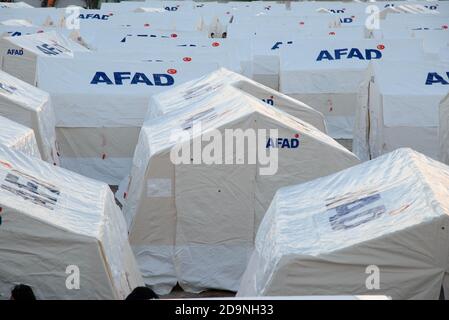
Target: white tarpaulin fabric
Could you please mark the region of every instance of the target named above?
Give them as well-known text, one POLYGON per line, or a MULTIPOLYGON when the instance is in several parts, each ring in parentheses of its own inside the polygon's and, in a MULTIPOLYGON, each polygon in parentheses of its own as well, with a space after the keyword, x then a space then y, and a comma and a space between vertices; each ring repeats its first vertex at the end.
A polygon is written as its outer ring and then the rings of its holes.
POLYGON ((34 26, 29 21, 21 19, 12 19, 8 20, 5 20, 0 22, 0 25, 5 26, 17 26, 30 27, 34 26))
POLYGON ((119 209, 115 204, 113 194, 107 185, 81 176, 63 169, 0 146, 0 204, 2 208, 0 230, 0 262, 2 273, 0 281, 0 295, 7 298, 13 285, 20 283, 30 285, 38 299, 123 299, 137 286, 142 286, 142 279, 128 242, 126 224, 119 209), (72 291, 66 287, 67 271, 77 267, 80 272, 80 288, 72 291))
POLYGON ((373 158, 401 147, 410 147, 434 159, 438 159, 438 109, 440 101, 449 91, 449 80, 447 72, 449 72, 449 63, 444 63, 423 61, 413 64, 402 61, 385 61, 374 62, 365 75, 366 80, 361 84, 358 100, 358 105, 356 115, 356 124, 354 137, 353 150, 363 159, 373 158))
MULTIPOLYGON (((241 282, 238 296, 331 295, 337 294, 350 295, 377 294, 390 296, 394 299, 438 299, 443 284, 449 275, 449 235, 447 231, 449 223, 449 167, 431 159, 410 149, 400 149, 383 156, 329 176, 278 190, 260 226, 256 239, 255 249, 241 282), (367 277, 373 274, 373 269, 378 271, 379 279, 373 284, 380 288, 372 290, 367 284, 367 277)), ((445 286, 445 297, 449 294, 449 287, 445 286)))
POLYGON ((122 51, 95 51, 84 53, 77 53, 76 59, 100 60, 105 59, 112 63, 112 61, 124 61, 157 62, 177 64, 214 64, 221 67, 224 67, 239 73, 243 72, 241 64, 223 51, 215 52, 213 55, 206 51, 187 48, 183 48, 180 50, 174 50, 164 51, 168 49, 162 47, 158 48, 152 47, 156 50, 146 51, 134 51, 125 53, 122 51))
POLYGON ((35 85, 36 81, 36 68, 37 62, 40 57, 51 57, 56 59, 69 58, 73 58, 75 51, 89 51, 85 48, 61 34, 55 31, 48 32, 37 33, 28 35, 5 37, 0 40, 1 69, 6 72, 30 84, 35 85))
POLYGON ((55 128, 55 116, 48 93, 47 93, 4 72, 0 71, 0 115, 29 128, 33 130, 42 159, 52 164, 59 164, 59 158, 57 150, 55 128))
POLYGON ((41 58, 38 64, 38 86, 50 93, 56 116, 57 137, 61 155, 61 166, 92 178, 116 185, 129 173, 131 163, 140 128, 147 112, 150 96, 178 84, 201 76, 218 68, 217 64, 208 64, 196 63, 188 64, 112 61, 102 60, 72 59, 70 65, 61 59, 41 58))
POLYGON ((177 53, 181 56, 190 52, 195 52, 201 54, 207 54, 212 57, 216 55, 222 57, 226 57, 226 61, 223 61, 222 66, 229 68, 248 77, 252 78, 252 49, 251 42, 246 40, 220 39, 183 39, 151 38, 130 37, 125 43, 120 43, 114 51, 121 52, 125 55, 130 51, 142 51, 165 52, 170 51, 174 54, 177 53))
POLYGON ((24 2, 1 2, 0 4, 0 8, 11 8, 15 9, 16 8, 32 8, 34 7, 24 2))
POLYGON ((409 61, 421 61, 423 57, 422 43, 418 40, 384 40, 380 41, 372 40, 360 40, 356 41, 342 40, 323 40, 308 41, 300 50, 285 50, 281 52, 280 83, 280 91, 311 106, 324 114, 326 118, 330 136, 336 138, 349 139, 353 137, 354 118, 357 104, 357 93, 367 68, 370 61, 375 60, 395 59, 409 61))
POLYGON ((30 21, 33 25, 40 26, 56 27, 61 15, 60 11, 53 7, 42 7, 40 8, 24 8, 8 10, 1 10, 1 19, 4 20, 18 19, 22 19, 30 21))
POLYGON ((280 56, 281 51, 286 50, 301 50, 302 47, 306 46, 308 41, 313 38, 321 38, 338 40, 345 39, 359 40, 364 38, 363 28, 308 28, 295 33, 280 31, 276 34, 271 36, 256 36, 252 37, 254 54, 253 55, 253 79, 263 84, 276 90, 279 90, 280 56))
POLYGON ((237 89, 287 113, 312 125, 318 129, 326 133, 324 118, 319 112, 304 104, 272 89, 264 86, 252 80, 234 72, 222 68, 213 72, 198 79, 192 80, 175 87, 171 90, 154 95, 151 99, 146 121, 161 115, 190 106, 194 103, 203 99, 225 86, 230 85, 237 89))
POLYGON ((32 34, 40 32, 44 32, 45 29, 41 27, 34 27, 19 26, 1 25, 0 28, 0 35, 3 39, 3 37, 12 36, 12 37, 32 34))
POLYGON ((300 181, 305 181, 332 173, 358 163, 358 158, 316 128, 230 86, 226 86, 197 101, 193 101, 190 107, 171 112, 146 122, 142 128, 133 161, 128 195, 123 210, 128 223, 131 243, 146 283, 150 285, 159 293, 168 293, 178 282, 187 291, 196 292, 209 288, 218 288, 236 291, 253 245, 254 236, 260 220, 277 188, 300 181), (227 129, 241 130, 259 135, 257 146, 240 141, 243 154, 236 153, 234 149, 224 150, 225 156, 215 149, 219 162, 204 162, 196 155, 190 156, 186 153, 181 155, 189 161, 175 165, 170 156, 172 148, 199 143, 207 150, 204 138, 214 132, 214 141, 224 141, 227 129), (247 160, 254 152, 265 153, 278 151, 277 170, 268 175, 260 174, 270 164, 247 160), (273 138, 279 147, 272 147, 273 138), (277 129, 277 138, 271 130, 277 129), (195 124, 202 125, 199 131, 195 124))
POLYGON ((40 155, 33 130, 8 119, 0 116, 0 144, 17 151, 23 152, 25 154, 29 156, 40 158, 40 155))
POLYGON ((442 100, 439 107, 439 126, 438 130, 439 142, 439 159, 443 162, 449 165, 449 92, 442 100))
POLYGON ((84 27, 79 32, 81 39, 90 50, 99 50, 103 51, 108 50, 113 50, 121 43, 123 43, 132 38, 144 39, 148 38, 165 39, 169 38, 176 39, 207 39, 207 35, 203 32, 195 31, 184 31, 162 30, 159 29, 155 30, 148 30, 144 28, 115 27, 109 28, 97 28, 96 26, 92 26, 92 28, 84 27))

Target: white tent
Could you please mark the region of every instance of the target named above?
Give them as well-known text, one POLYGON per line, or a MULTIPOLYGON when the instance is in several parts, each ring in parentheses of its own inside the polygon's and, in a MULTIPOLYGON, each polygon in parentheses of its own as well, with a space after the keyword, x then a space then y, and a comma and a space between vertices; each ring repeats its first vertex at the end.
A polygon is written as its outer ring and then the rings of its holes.
POLYGON ((142 286, 142 279, 128 242, 125 222, 119 208, 115 204, 113 194, 107 185, 81 176, 4 147, 0 145, 0 205, 2 209, 1 215, 0 252, 0 269, 2 276, 0 280, 0 296, 8 296, 12 287, 19 283, 30 285, 38 299, 123 299, 137 286, 142 286), (70 286, 76 284, 75 272, 79 272, 79 290, 70 286))
POLYGON ((262 36, 267 36, 291 34, 297 34, 301 35, 302 33, 309 34, 319 33, 323 30, 341 26, 340 18, 332 16, 292 16, 288 15, 272 16, 260 15, 262 16, 246 17, 246 19, 236 19, 227 27, 228 38, 246 39, 255 35, 262 36))
POLYGON ((55 116, 48 93, 47 93, 4 72, 0 71, 0 115, 29 128, 33 130, 42 159, 52 164, 59 164, 59 160, 56 143, 55 124, 55 116))
MULTIPOLYGON (((177 86, 171 90, 165 91, 151 97, 149 106, 145 121, 149 121, 154 118, 165 114, 174 111, 189 107, 194 103, 206 98, 209 95, 214 95, 216 91, 221 89, 225 86, 229 85, 264 102, 312 125, 322 132, 327 133, 324 117, 319 112, 308 106, 300 102, 234 72, 222 68, 200 78, 192 80, 177 86)), ((126 194, 128 193, 129 181, 129 175, 120 184, 116 196, 120 203, 124 203, 126 194)))
POLYGON ((283 50, 293 50, 300 51, 312 39, 332 39, 339 41, 343 39, 360 40, 364 38, 363 32, 363 28, 312 28, 303 29, 299 32, 291 33, 283 31, 271 36, 257 35, 252 37, 253 45, 253 79, 276 90, 279 90, 280 55, 283 50))
POLYGON ((148 30, 144 28, 115 27, 107 28, 99 28, 95 26, 93 28, 83 27, 79 32, 81 39, 90 50, 99 50, 103 51, 108 50, 114 50, 121 42, 125 42, 131 38, 160 38, 193 39, 200 38, 207 39, 207 34, 199 31, 184 31, 162 30, 159 29, 155 30, 148 30))
POLYGON ((439 140, 439 158, 443 163, 449 164, 449 91, 445 98, 443 98, 440 104, 439 109, 439 128, 438 132, 439 140))
POLYGON ((237 290, 239 281, 253 246, 254 235, 272 196, 279 187, 329 174, 358 163, 358 158, 316 128, 230 86, 226 86, 198 101, 193 101, 191 107, 171 112, 147 122, 143 125, 134 156, 128 195, 123 210, 128 223, 131 243, 146 283, 162 294, 169 292, 178 282, 185 290, 195 292, 210 288, 237 290), (181 157, 187 157, 187 162, 176 164, 170 156, 172 150, 184 145, 188 150, 193 143, 199 147, 204 155, 210 147, 205 142, 212 134, 214 141, 223 141, 223 153, 214 148, 215 163, 203 162, 206 156, 183 153, 181 157), (245 137, 258 135, 258 141, 253 144, 238 141, 239 131, 245 137), (273 155, 273 161, 261 161, 261 155, 268 153, 273 155), (228 129, 233 130, 230 139, 222 136, 230 134, 228 129), (278 168, 269 173, 264 171, 274 167, 278 168), (233 150, 234 139, 239 151, 233 150), (272 148, 273 140, 278 147, 272 148), (201 124, 200 130, 195 124, 201 124), (259 161, 252 157, 257 155, 259 161))
POLYGON ((0 117, 0 145, 3 145, 14 150, 22 152, 27 155, 35 157, 40 158, 40 155, 33 130, 1 116, 0 117))
POLYGON ((439 56, 440 60, 445 61, 449 61, 449 43, 448 46, 444 47, 441 48, 439 54, 439 56))
POLYGON ((16 26, 29 27, 33 27, 33 24, 30 22, 26 20, 22 19, 11 19, 7 20, 4 20, 0 22, 0 25, 5 26, 16 26))
POLYGON ((0 8, 3 9, 8 9, 25 8, 32 8, 34 7, 24 2, 1 2, 0 4, 0 8))
POLYGON ((46 32, 20 36, 21 37, 5 37, 0 40, 0 49, 1 69, 22 80, 31 84, 35 85, 36 81, 36 66, 37 62, 40 57, 51 57, 56 59, 69 58, 73 58, 75 51, 89 51, 75 42, 67 38, 63 35, 55 31, 46 32))
POLYGON ((448 26, 449 20, 449 15, 446 13, 442 14, 390 14, 385 17, 380 16, 379 24, 377 25, 370 26, 370 28, 365 30, 365 34, 370 38, 374 38, 379 40, 387 38, 396 38, 400 37, 405 38, 409 36, 410 32, 418 30, 440 30, 448 26))
POLYGON ((346 40, 335 40, 324 40, 307 41, 301 50, 282 50, 281 55, 280 78, 280 91, 311 106, 324 114, 326 118, 330 136, 342 139, 352 139, 353 135, 354 118, 357 104, 357 93, 365 72, 371 60, 378 60, 393 59, 409 61, 419 61, 423 59, 422 43, 417 40, 398 40, 390 41, 360 40, 356 41, 346 40))
POLYGON ((449 91, 449 80, 447 74, 449 67, 449 63, 445 63, 420 61, 420 63, 412 64, 402 61, 386 61, 374 62, 367 72, 365 81, 361 87, 359 95, 359 101, 357 109, 353 148, 354 152, 364 159, 373 158, 401 147, 410 147, 433 158, 438 160, 438 107, 441 100, 449 91))
MULTIPOLYGON (((239 72, 252 79, 252 46, 250 41, 239 39, 176 39, 159 38, 130 37, 125 43, 120 43, 114 51, 121 52, 126 55, 129 51, 151 51, 155 53, 171 51, 173 55, 177 53, 183 56, 187 53, 194 52, 201 54, 208 54, 212 59, 214 56, 223 57, 227 59, 220 65, 228 68, 232 68, 233 71, 239 72)), ((97 51, 102 53, 102 50, 97 51)))
POLYGON ((447 229, 449 222, 449 167, 431 159, 410 149, 399 149, 376 159, 329 176, 298 185, 280 189, 276 194, 260 226, 256 239, 255 249, 241 282, 238 296, 317 295, 352 295, 375 294, 390 296, 394 299, 438 299, 443 283, 446 299, 449 294, 449 265, 447 253, 449 249, 449 236, 447 229))
POLYGON ((150 105, 148 109, 148 113, 145 120, 147 121, 164 114, 190 106, 195 102, 199 101, 210 95, 214 95, 216 91, 225 86, 229 85, 264 102, 312 125, 319 130, 326 133, 324 118, 319 112, 304 104, 287 96, 234 72, 222 68, 200 78, 192 80, 175 87, 171 90, 154 95, 150 100, 150 105))
POLYGON ((70 65, 62 59, 42 58, 38 64, 38 86, 50 93, 56 116, 56 128, 61 157, 61 165, 75 172, 116 185, 129 173, 132 157, 142 123, 147 112, 150 96, 181 83, 201 76, 218 68, 217 64, 207 64, 197 63, 187 64, 114 61, 100 60, 72 59, 70 65))
POLYGON ((32 26, 32 27, 21 26, 1 25, 0 26, 0 37, 15 36, 19 36, 32 34, 45 31, 44 30, 44 29, 45 28, 32 26))

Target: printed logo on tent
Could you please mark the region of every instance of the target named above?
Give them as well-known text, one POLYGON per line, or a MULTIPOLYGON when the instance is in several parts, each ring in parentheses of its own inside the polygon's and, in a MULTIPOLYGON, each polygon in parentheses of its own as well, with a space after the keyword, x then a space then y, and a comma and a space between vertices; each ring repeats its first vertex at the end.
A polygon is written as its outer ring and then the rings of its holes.
POLYGON ((272 106, 274 106, 274 96, 270 96, 269 98, 263 99, 261 100, 264 102, 272 106))
POLYGON ((40 50, 43 53, 50 56, 58 55, 62 53, 69 52, 70 52, 70 50, 61 45, 54 41, 50 44, 48 43, 44 43, 40 45, 36 46, 36 48, 40 50))
POLYGON ((219 42, 213 42, 212 45, 213 47, 217 47, 221 45, 220 44, 219 42))
POLYGON ((335 14, 339 14, 344 13, 346 12, 346 8, 342 8, 338 9, 328 9, 328 11, 335 14))
POLYGON ((23 49, 8 49, 7 51, 7 55, 22 56, 24 52, 23 49))
POLYGON ((350 48, 346 48, 330 50, 321 50, 318 55, 315 61, 321 61, 326 60, 330 61, 335 60, 349 59, 364 60, 374 60, 382 58, 382 52, 380 52, 386 48, 383 44, 379 44, 376 49, 366 49, 350 48))
POLYGON ((444 74, 440 74, 437 72, 428 72, 426 80, 425 85, 432 85, 436 84, 443 85, 449 85, 449 72, 447 72, 444 74))
POLYGON ((167 6, 163 8, 167 11, 173 12, 178 10, 179 6, 179 5, 175 6, 167 6))
MULTIPOLYGON (((276 50, 280 48, 280 46, 284 44, 284 42, 280 41, 276 42, 271 48, 271 50, 276 50)), ((286 41, 285 44, 290 45, 294 44, 293 43, 293 41, 286 41)))
MULTIPOLYGON (((7 35, 13 37, 17 36, 21 36, 22 34, 22 32, 18 31, 10 31, 6 33, 9 34, 7 35)), ((31 33, 27 33, 25 34, 29 34, 31 33)))
POLYGON ((113 14, 102 14, 104 15, 96 14, 81 14, 77 17, 80 19, 89 20, 108 20, 108 18, 113 14))
POLYGON ((184 62, 188 62, 192 61, 192 58, 190 57, 184 57, 183 60, 184 62))
POLYGON ((328 210, 330 215, 329 220, 332 230, 348 230, 369 222, 378 218, 386 212, 386 208, 383 204, 376 205, 381 199, 380 194, 374 194, 366 197, 343 204, 328 210), (372 206, 369 208, 366 206, 372 206))
POLYGON ((25 200, 48 209, 53 210, 58 200, 60 193, 56 186, 30 175, 15 169, 11 169, 7 174, 0 186, 0 188, 13 194, 25 200))
MULTIPOLYGON (((97 71, 91 80, 90 84, 97 85, 101 84, 112 85, 126 85, 124 84, 137 85, 142 84, 150 86, 171 86, 175 83, 175 79, 169 74, 146 74, 142 72, 114 72, 110 75, 106 72, 101 71, 97 71)), ((177 70, 173 69, 169 69, 167 72, 171 70, 176 71, 170 74, 175 74, 177 70)))
POLYGON ((352 17, 345 17, 340 18, 340 23, 347 24, 353 23, 355 19, 355 16, 350 16, 352 17))
POLYGON ((13 86, 8 85, 0 82, 0 89, 7 92, 7 93, 11 94, 15 92, 16 90, 17 92, 17 88, 13 86))
POLYGON ((294 138, 284 138, 280 137, 276 139, 274 139, 270 137, 267 139, 266 146, 267 149, 272 148, 278 148, 285 149, 283 148, 292 149, 297 149, 299 146, 300 142, 299 140, 300 136, 297 132, 293 137, 294 138))
POLYGON ((219 84, 214 86, 207 84, 202 84, 194 87, 193 87, 187 91, 186 92, 183 97, 186 101, 187 100, 194 98, 203 94, 207 92, 212 92, 221 87, 223 86, 219 84))

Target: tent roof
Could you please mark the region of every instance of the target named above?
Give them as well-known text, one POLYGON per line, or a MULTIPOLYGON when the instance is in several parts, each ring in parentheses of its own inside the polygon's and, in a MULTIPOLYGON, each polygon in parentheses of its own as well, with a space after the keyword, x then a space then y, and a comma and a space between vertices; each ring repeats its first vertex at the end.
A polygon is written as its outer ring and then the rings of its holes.
POLYGON ((74 233, 101 239, 105 216, 105 203, 111 191, 107 185, 52 165, 40 160, 28 157, 21 153, 13 151, 4 146, 0 146, 0 179, 3 185, 0 189, 0 204, 14 209, 37 220, 74 233), (18 188, 16 184, 4 180, 8 174, 19 176, 18 183, 31 182, 37 186, 37 194, 30 191, 23 187, 18 188), (50 199, 55 198, 56 202, 50 199))
POLYGON ((271 206, 260 227, 256 241, 256 246, 265 253, 274 252, 277 260, 284 255, 318 255, 335 251, 401 231, 449 214, 449 189, 449 167, 446 166, 410 149, 399 149, 388 154, 332 175, 301 184, 279 189, 272 201, 271 206), (372 209, 379 204, 386 208, 384 213, 369 221, 359 220, 352 223, 356 226, 348 230, 331 224, 335 219, 336 207, 351 206, 358 208, 354 201, 364 204, 366 209, 372 209), (379 197, 381 201, 370 204, 369 198, 379 197), (282 236, 288 233, 288 237, 282 236))
POLYGON ((435 72, 445 77, 446 73, 449 69, 449 62, 427 61, 421 61, 418 63, 412 64, 406 61, 384 60, 382 61, 376 61, 372 63, 373 72, 375 76, 375 80, 379 87, 382 94, 393 95, 441 95, 441 96, 447 93, 449 89, 444 85, 426 85, 426 81, 428 73, 435 72))
POLYGON ((12 76, 5 72, 0 71, 0 97, 4 98, 29 110, 36 111, 40 111, 43 104, 47 103, 49 99, 49 94, 23 81, 12 76))
POLYGON ((4 39, 19 47, 20 47, 39 56, 49 56, 38 48, 44 45, 58 45, 57 47, 61 52, 57 55, 52 55, 52 57, 73 57, 75 51, 89 51, 86 48, 69 39, 61 33, 56 31, 45 31, 47 32, 37 33, 31 34, 18 37, 5 37, 4 39))
POLYGON ((237 89, 231 86, 225 86, 207 95, 204 99, 193 101, 189 106, 146 121, 141 129, 148 137, 150 153, 154 154, 172 147, 179 141, 172 139, 175 135, 191 128, 193 121, 201 121, 202 131, 197 134, 202 134, 210 130, 219 128, 225 124, 234 122, 251 114, 256 112, 279 123, 280 125, 313 137, 327 144, 349 153, 345 148, 313 126, 275 108, 269 106, 255 97, 248 95, 237 89))
POLYGON ((27 138, 31 135, 34 135, 34 131, 32 129, 10 120, 7 118, 0 116, 0 144, 10 147, 14 147, 21 139, 27 138))
MULTIPOLYGON (((150 107, 148 112, 147 119, 151 118, 156 115, 173 111, 189 105, 195 102, 203 99, 212 94, 216 91, 227 85, 238 87, 240 83, 248 83, 267 91, 267 94, 274 93, 279 94, 279 93, 270 88, 264 86, 244 76, 226 69, 227 68, 221 68, 204 76, 190 81, 177 86, 171 90, 159 93, 153 96, 150 107)), ((305 109, 310 109, 310 113, 316 113, 316 110, 304 104, 300 105, 305 109)))

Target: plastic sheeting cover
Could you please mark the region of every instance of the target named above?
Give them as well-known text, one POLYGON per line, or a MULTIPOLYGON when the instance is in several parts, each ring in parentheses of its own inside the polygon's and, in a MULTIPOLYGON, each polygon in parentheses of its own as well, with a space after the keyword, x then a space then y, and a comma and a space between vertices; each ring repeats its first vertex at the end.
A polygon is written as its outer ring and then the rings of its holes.
POLYGON ((23 152, 24 154, 35 157, 40 158, 40 155, 33 130, 27 127, 21 125, 6 118, 0 116, 0 143, 14 150, 23 152))
POLYGON ((380 273, 379 288, 374 292, 398 299, 438 299, 444 278, 446 297, 449 292, 447 278, 449 274, 449 235, 448 231, 449 219, 449 167, 409 149, 400 149, 383 156, 329 176, 298 185, 280 189, 276 194, 260 226, 256 239, 256 247, 241 283, 238 296, 283 295, 294 295, 373 294, 366 285, 368 265, 377 267, 380 273))
MULTIPOLYGON (((191 106, 154 118, 143 125, 133 160, 128 194, 123 210, 130 229, 130 240, 146 282, 160 293, 168 293, 178 281, 185 290, 196 292, 210 287, 237 291, 239 280, 251 251, 257 226, 277 188, 300 181, 305 181, 334 172, 358 163, 358 158, 316 128, 230 86, 226 86, 212 93, 202 100, 192 102, 191 106), (278 169, 274 175, 261 176, 257 169, 265 165, 247 163, 230 165, 186 164, 174 165, 169 155, 172 148, 182 142, 189 144, 214 130, 222 132, 226 129, 265 129, 278 129, 279 137, 300 137, 299 147, 280 149, 278 169), (182 134, 192 132, 192 122, 201 122, 201 131, 193 130, 193 136, 182 134), (181 140, 173 139, 180 136, 181 140)), ((234 151, 226 157, 237 157, 234 151)))
POLYGON ((112 192, 107 185, 13 151, 0 145, 0 201, 2 222, 0 226, 0 261, 3 276, 0 282, 0 291, 3 296, 9 295, 12 286, 17 283, 24 283, 32 286, 39 299, 123 299, 135 287, 141 285, 142 281, 128 242, 126 224, 119 209, 115 204, 112 192), (66 269, 70 266, 73 270, 73 265, 80 270, 80 290, 70 290, 66 286, 66 269))

